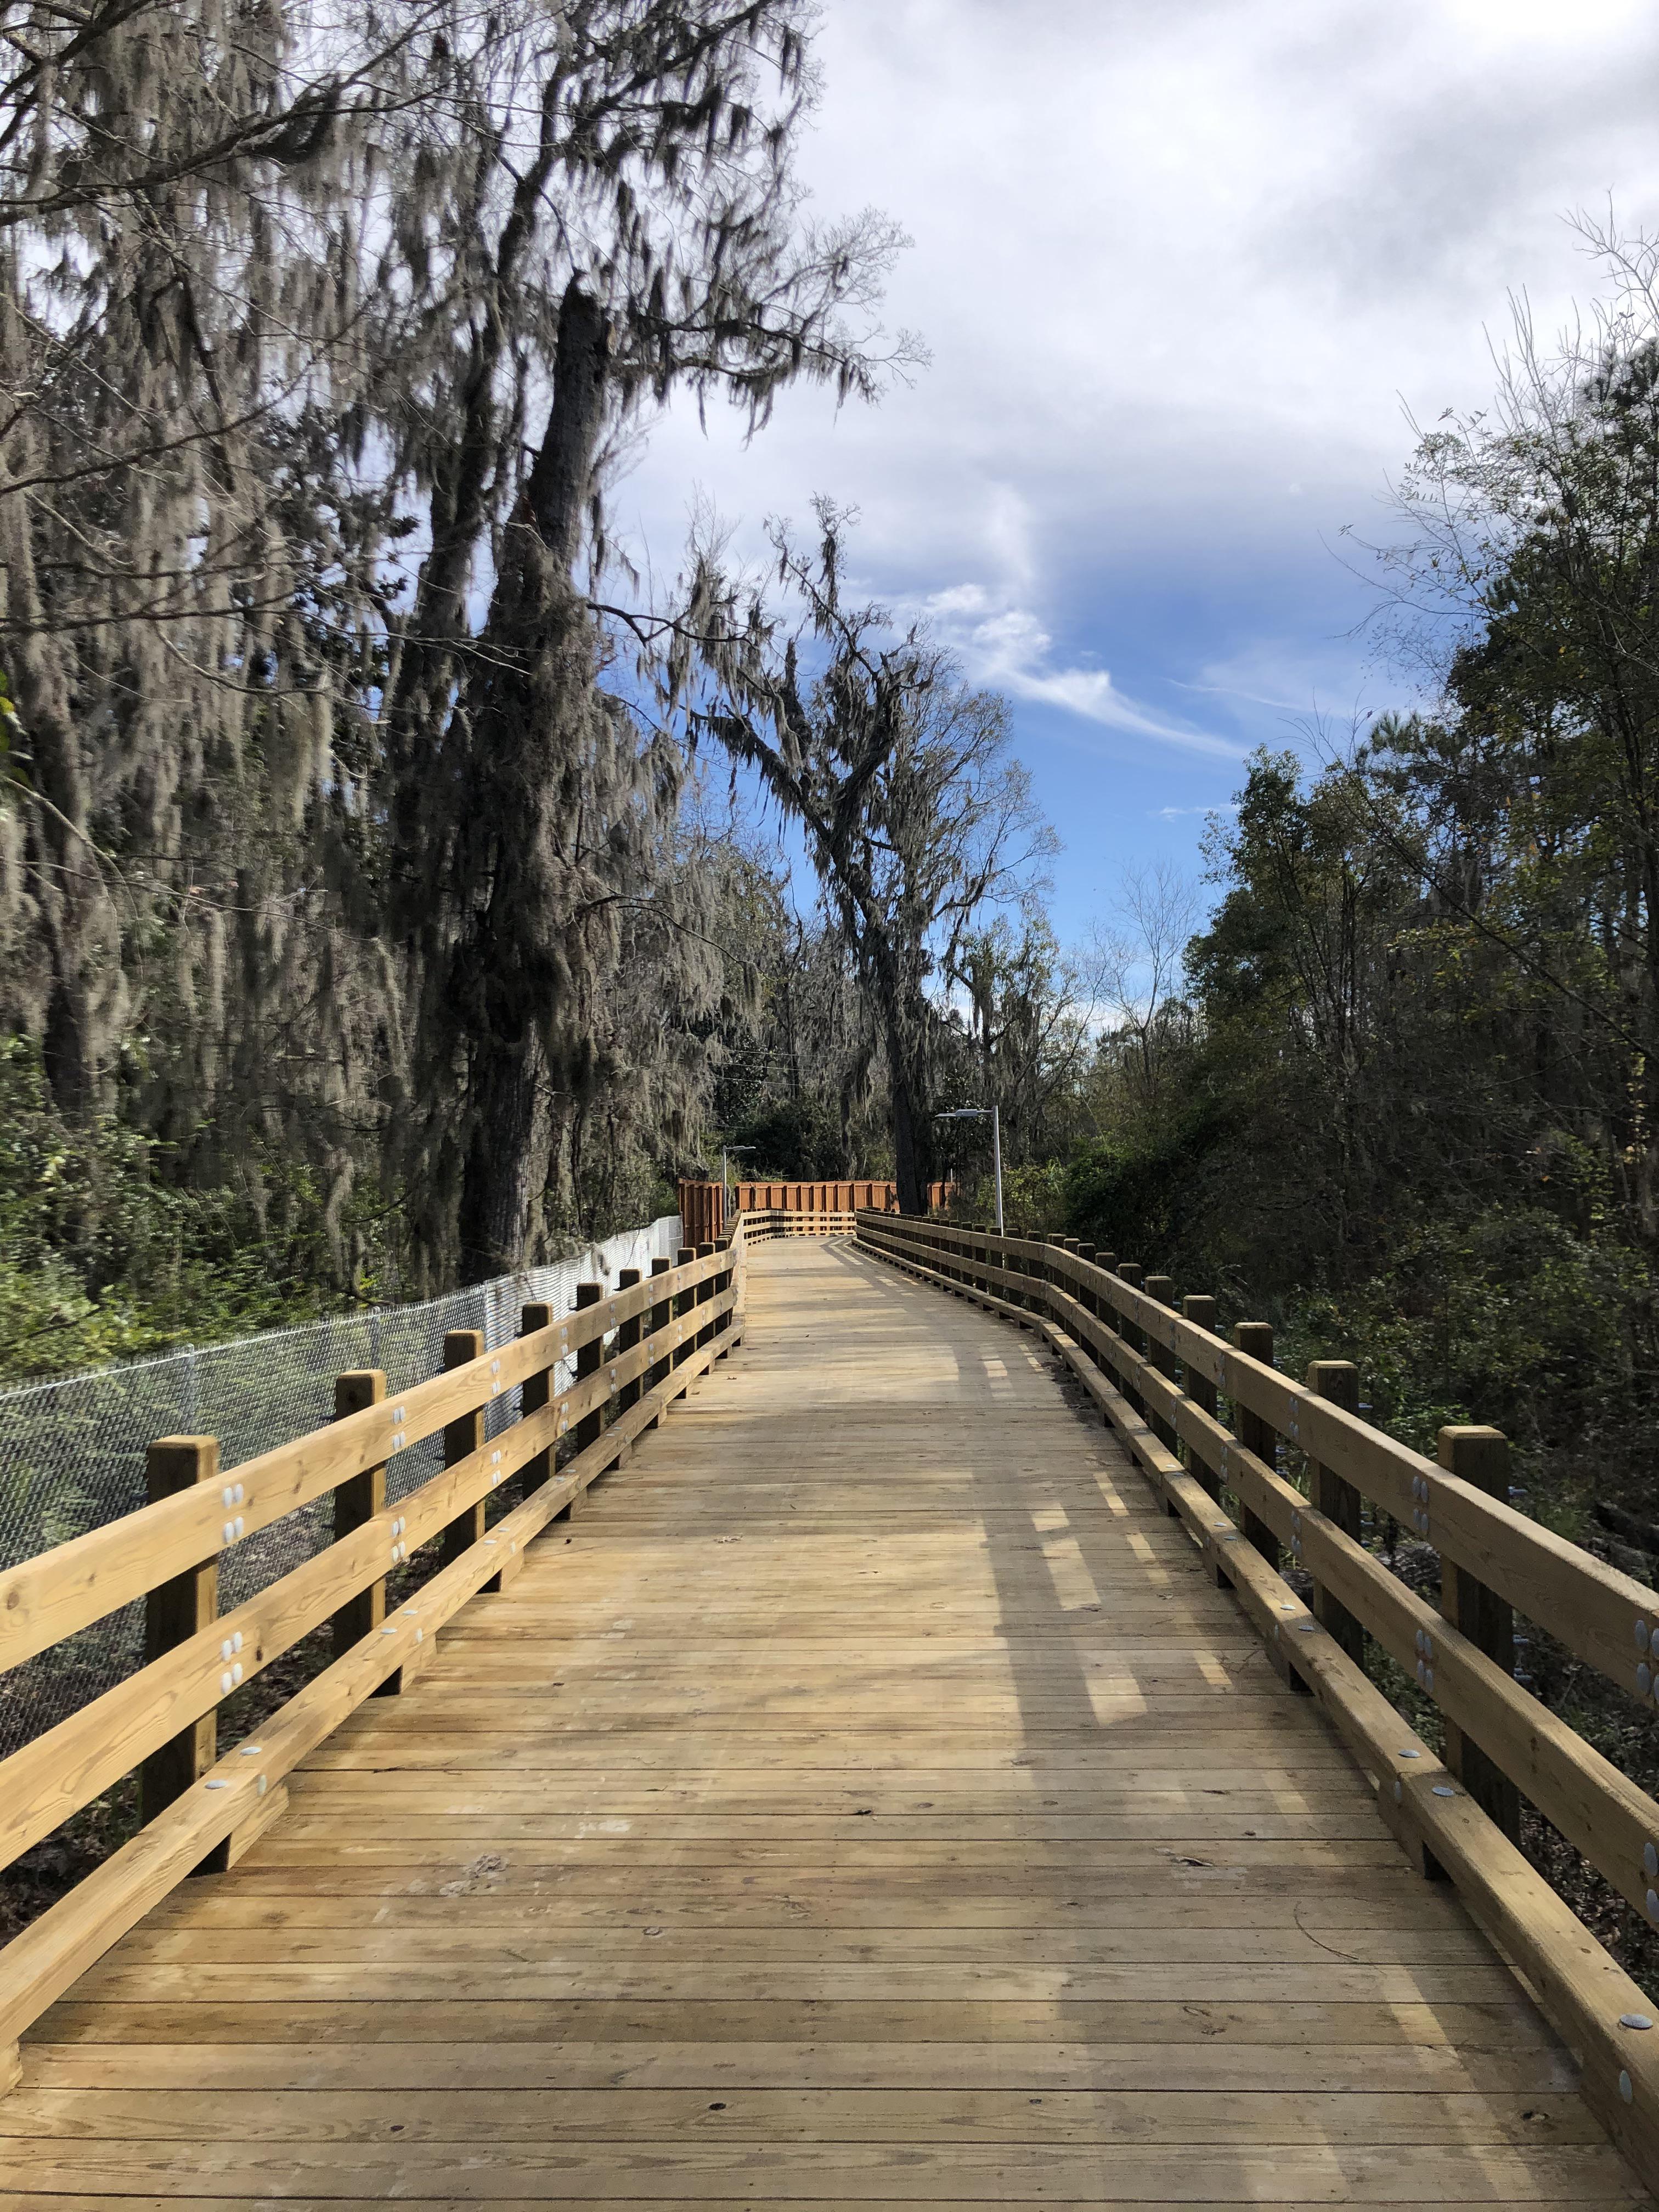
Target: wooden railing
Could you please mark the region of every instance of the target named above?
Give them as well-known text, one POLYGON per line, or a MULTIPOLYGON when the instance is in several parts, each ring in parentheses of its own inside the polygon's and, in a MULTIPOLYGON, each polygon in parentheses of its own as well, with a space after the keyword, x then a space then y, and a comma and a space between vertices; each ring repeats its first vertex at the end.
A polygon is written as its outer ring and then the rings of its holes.
MULTIPOLYGON (((860 1209, 897 1212, 896 1185, 891 1182, 863 1179, 833 1181, 735 1181, 727 1193, 718 1182, 682 1180, 678 1186, 678 1203, 684 1232, 690 1242, 720 1233, 728 1211, 744 1213, 827 1214, 844 1218, 860 1209)), ((927 1205, 930 1210, 943 1208, 955 1194, 955 1185, 935 1182, 928 1186, 927 1205)))
POLYGON ((1650 1922, 1659 1923, 1659 1804, 1512 1679, 1515 1608, 1651 1711, 1659 1638, 1659 1595, 1516 1510, 1508 1504, 1504 1440, 1492 1430, 1443 1430, 1437 1464, 1361 1419, 1348 1363, 1318 1362, 1304 1384, 1275 1369, 1267 1324, 1242 1323, 1231 1343, 1214 1333, 1212 1299, 1172 1301, 1173 1285, 1072 1241, 1017 1239, 865 1212, 857 1234, 870 1253, 1040 1332, 1119 1432, 1170 1515, 1181 1519, 1218 1584, 1232 1588, 1288 1683, 1318 1698, 1371 1780, 1379 1810, 1424 1874, 1449 1875, 1581 2057, 1587 2096, 1651 2182, 1659 2173, 1659 2033, 1643 1994, 1516 1847, 1518 1791, 1650 1922), (1368 1498, 1437 1551, 1443 1565, 1439 1607, 1409 1588, 1359 1540, 1359 1499, 1368 1498), (1366 1633, 1400 1663, 1443 1717, 1446 1755, 1437 1758, 1363 1671, 1366 1633), (1312 1577, 1313 1604, 1304 1603, 1278 1571, 1286 1556, 1312 1577), (1305 1492, 1277 1465, 1281 1443, 1304 1456, 1305 1492))
POLYGON ((745 1224, 750 1242, 798 1236, 851 1236, 855 1233, 857 1216, 853 1211, 825 1212, 776 1208, 747 1212, 738 1217, 745 1224))
MULTIPOLYGON (((896 1185, 891 1182, 845 1179, 809 1182, 735 1180, 732 1200, 738 1211, 848 1213, 860 1210, 895 1211, 897 1205, 896 1185)), ((944 1185, 931 1187, 938 1194, 929 1204, 943 1204, 944 1185)))
POLYGON ((334 1423, 227 1471, 212 1437, 168 1437, 151 1447, 151 1504, 0 1575, 0 1672, 45 1650, 136 1599, 146 1600, 146 1662, 137 1672, 0 1763, 0 1865, 10 1863, 125 1776, 140 1770, 142 1829, 0 1953, 0 2091, 16 2080, 18 2034, 155 1904, 192 1870, 234 1863, 284 1807, 286 1775, 370 1694, 402 1690, 432 1659, 441 1627, 477 1591, 503 1589, 522 1567, 525 1547, 742 1336, 744 1224, 727 1239, 621 1275, 615 1294, 586 1283, 570 1315, 526 1304, 519 1338, 492 1354, 477 1331, 448 1337, 443 1374, 392 1395, 378 1370, 340 1376, 334 1423), (217 1564, 241 1541, 301 1507, 332 1495, 334 1540, 325 1549, 224 1616, 217 1611, 217 1564), (219 1756, 215 1715, 225 1698, 312 1631, 331 1620, 337 1656, 247 1741, 219 1756), (397 1454, 441 1431, 446 1466, 390 1506, 385 1470, 397 1454), (433 1537, 443 1540, 437 1571, 387 1616, 386 1576, 433 1537), (487 1500, 513 1477, 523 1478, 523 1501, 487 1527, 487 1500), (487 1437, 488 1409, 519 1387, 520 1418, 487 1437), (553 1388, 563 1361, 574 1361, 570 1387, 553 1388))

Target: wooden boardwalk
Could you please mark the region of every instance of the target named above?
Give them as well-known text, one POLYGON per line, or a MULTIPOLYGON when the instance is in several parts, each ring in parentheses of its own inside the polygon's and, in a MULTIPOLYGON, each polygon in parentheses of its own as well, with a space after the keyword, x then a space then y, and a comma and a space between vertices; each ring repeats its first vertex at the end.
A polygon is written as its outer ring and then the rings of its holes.
POLYGON ((745 1346, 532 1553, 513 1589, 468 1606, 416 1687, 365 1706, 294 1776, 291 1810, 232 1874, 188 1882, 105 1958, 33 2030, 21 2089, 0 2104, 0 2203, 9 2209, 153 2203, 490 2203, 1579 2206, 1649 2203, 1576 2094, 1574 2065, 1447 1889, 1414 1876, 1318 1711, 1282 1686, 1252 1632, 1097 1422, 1069 1400, 1028 1337, 837 1243, 803 1239, 755 1252, 745 1346))

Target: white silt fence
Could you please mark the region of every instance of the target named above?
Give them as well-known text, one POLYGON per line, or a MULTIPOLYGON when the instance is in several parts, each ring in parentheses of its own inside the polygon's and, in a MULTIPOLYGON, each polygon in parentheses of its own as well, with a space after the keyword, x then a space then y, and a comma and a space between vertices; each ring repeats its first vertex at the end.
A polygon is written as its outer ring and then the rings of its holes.
MULTIPOLYGON (((574 1305, 577 1283, 601 1279, 614 1285, 618 1272, 676 1255, 681 1228, 678 1214, 616 1236, 565 1261, 485 1282, 426 1303, 375 1308, 0 1393, 0 1571, 141 1507, 146 1501, 145 1457, 149 1443, 168 1434, 216 1435, 228 1469, 323 1425, 332 1419, 334 1377, 349 1369, 382 1368, 394 1393, 441 1370, 444 1335, 453 1329, 480 1329, 492 1351, 517 1334, 521 1305, 536 1299, 561 1313, 574 1305)), ((131 1673, 142 1659, 143 1601, 135 1602, 0 1679, 0 1757, 131 1673)), ((329 1540, 331 1510, 326 1499, 291 1515, 238 1547, 221 1562, 221 1607, 227 1611, 313 1554, 329 1540)), ((441 1462, 441 1436, 399 1455, 387 1486, 394 1499, 425 1480, 441 1462)), ((518 1415, 516 1389, 489 1412, 491 1433, 518 1415)))

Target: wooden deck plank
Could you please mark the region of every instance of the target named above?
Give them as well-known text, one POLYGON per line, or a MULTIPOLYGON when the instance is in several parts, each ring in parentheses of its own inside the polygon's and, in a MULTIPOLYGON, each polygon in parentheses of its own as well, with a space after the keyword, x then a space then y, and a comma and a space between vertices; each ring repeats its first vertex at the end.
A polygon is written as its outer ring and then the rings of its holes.
MULTIPOLYGON (((964 2001, 944 2003, 876 1997, 852 2002, 809 1996, 769 2002, 669 2001, 447 1999, 408 2006, 334 2001, 263 2002, 253 2011, 239 2002, 201 1997, 186 2002, 96 2003, 72 1994, 42 2017, 39 2041, 224 2043, 245 2037, 267 2042, 325 2043, 355 2049, 372 2042, 411 2040, 447 2045, 551 2040, 838 2043, 882 2045, 1073 2041, 1169 2047, 1207 2044, 1224 2036, 1249 2044, 1288 2046, 1446 2045, 1490 2049, 1558 2047, 1538 2013, 1518 1995, 1500 2002, 1216 2002, 964 2001)), ((25 2050, 24 2085, 29 2084, 29 2045, 25 2050)))
MULTIPOLYGON (((1141 2041, 745 2041, 736 2038, 720 2042, 628 2041, 443 2043, 430 2041, 363 2043, 352 2054, 349 2081, 359 2092, 648 2088, 837 2090, 971 2089, 1027 2095, 1057 2091, 1165 2090, 1172 2062, 1167 2045, 1141 2041)), ((1179 2058, 1180 2093, 1519 2092, 1572 2091, 1577 2076, 1574 2061, 1554 2043, 1504 2045, 1496 2039, 1340 2045, 1241 2042, 1221 2037, 1188 2042, 1179 2058)), ((82 2042, 36 2045, 30 2075, 36 2088, 142 2090, 331 2090, 340 2084, 340 2050, 331 2042, 82 2042)))
POLYGON ((1553 2198, 1638 2205, 1646 2200, 1615 2153, 1606 2145, 1291 2146, 1248 2138, 1219 2149, 1184 2145, 1073 2147, 1032 2143, 665 2142, 548 2144, 510 2141, 455 2145, 392 2138, 383 2105, 372 2137, 252 2142, 230 2135, 174 2143, 112 2137, 82 2141, 0 2139, 0 2188, 106 2192, 154 2189, 275 2199, 348 2195, 409 2201, 652 2201, 665 2196, 702 2202, 889 2201, 953 2204, 1062 2200, 1092 2204, 1255 2205, 1291 2200, 1372 2205, 1438 2202, 1506 2206, 1553 2198))
MULTIPOLYGON (((1409 2098, 1371 2087, 1329 2091, 1052 2090, 1036 2094, 976 2086, 957 2090, 736 2089, 711 2104, 704 2089, 428 2089, 396 2124, 407 2140, 447 2145, 617 2141, 915 2143, 949 2146, 971 2142, 1193 2145, 1554 2145, 1597 2142, 1600 2130, 1574 2092, 1443 2092, 1419 2087, 1409 2098)), ((332 2087, 278 2091, 263 2087, 238 2093, 235 2133, 243 2142, 355 2142, 375 2138, 386 2128, 382 2092, 332 2087)), ((127 2141, 186 2142, 212 2136, 223 2119, 221 2091, 183 2087, 103 2094, 99 2126, 127 2141)), ((75 2090, 38 2088, 0 2101, 0 2142, 14 2136, 70 2142, 85 2138, 87 2100, 75 2090)))
MULTIPOLYGON (((4 2199, 5 2212, 162 2212, 181 2201, 178 2195, 96 2195, 53 2190, 49 2195, 32 2191, 9 2192, 4 2199)), ((655 2212, 750 2212, 758 2200, 736 2172, 733 2185, 745 2187, 743 2196, 663 2197, 653 2191, 620 2200, 615 2196, 559 2193, 556 2200, 568 2212, 593 2212, 622 2201, 650 2203, 655 2212)), ((1626 2207, 1633 2201, 1626 2196, 1573 2194, 1571 2197, 1527 2198, 1528 2212, 1601 2212, 1601 2208, 1626 2207)), ((532 2200, 520 2194, 513 2197, 447 2196, 417 2200, 441 2212, 507 2212, 532 2200)), ((918 2200, 821 2195, 809 2200, 823 2212, 896 2212, 918 2200)), ((343 2197, 331 2188, 326 2196, 302 2196, 306 2206, 325 2203, 329 2212, 362 2212, 387 2200, 383 2197, 343 2197)), ((227 2196, 210 2191, 189 2196, 194 2212, 239 2212, 249 2201, 246 2195, 227 2196)), ((1332 2203, 1358 2201, 1340 2195, 1291 2203, 1276 2193, 1250 2201, 1279 2207, 1281 2212, 1323 2212, 1332 2203)), ((1395 2199, 1394 2204, 1411 2203, 1412 2212, 1463 2212, 1463 2197, 1395 2199)), ((1045 2194, 1038 2198, 1048 2212, 1089 2212, 1102 2198, 1057 2200, 1045 2194)), ((1159 2212, 1173 2200, 1165 2197, 1136 2204, 1112 2198, 1113 2212, 1159 2212)))
POLYGON ((1340 1743, 1279 1680, 1236 1610, 1098 1426, 1076 1412, 1023 1335, 868 1263, 845 1245, 813 1240, 763 1247, 751 1263, 746 1346, 533 1551, 510 1594, 480 1599, 447 1630, 437 1664, 406 1696, 363 1707, 293 1778, 290 1809, 236 1870, 176 1892, 37 2025, 17 2094, 0 2108, 0 2188, 9 2212, 264 2203, 860 2204, 1592 2206, 1648 2203, 1577 2095, 1576 2067, 1450 1893, 1412 1875, 1340 1743))

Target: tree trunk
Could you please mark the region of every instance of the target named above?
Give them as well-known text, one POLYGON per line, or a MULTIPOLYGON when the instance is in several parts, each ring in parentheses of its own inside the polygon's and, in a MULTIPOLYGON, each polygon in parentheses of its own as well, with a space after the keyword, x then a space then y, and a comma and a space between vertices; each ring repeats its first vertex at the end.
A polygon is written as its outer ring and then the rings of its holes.
POLYGON ((459 1225, 461 1279, 471 1283, 519 1272, 528 1263, 540 1216, 551 1158, 552 1113, 540 1033, 533 1023, 514 1048, 498 1041, 480 1074, 477 1099, 463 1182, 459 1225))
POLYGON ((889 1055, 896 1178, 900 1212, 921 1216, 927 1214, 932 1157, 932 1125, 927 1115, 925 1084, 907 1060, 901 1039, 889 1030, 889 1055))
POLYGON ((119 920, 93 838, 94 799, 88 754, 77 729, 63 660, 48 644, 47 608, 38 589, 30 538, 14 494, 0 541, 0 576, 5 579, 6 611, 20 629, 7 667, 22 726, 27 732, 38 801, 20 800, 28 852, 24 872, 36 898, 50 970, 43 993, 24 987, 40 1023, 46 1076, 54 1103, 66 1121, 84 1127, 105 1106, 108 1074, 127 1006, 119 920))
POLYGON ((503 538, 498 582, 477 659, 482 672, 468 698, 471 748, 463 811, 483 837, 462 836, 455 848, 462 878, 450 887, 464 921, 450 965, 450 1000, 471 1007, 470 1120, 459 1202, 463 1269, 472 1280, 524 1267, 538 1220, 551 1158, 553 1064, 550 1048, 566 1008, 573 918, 566 853, 570 825, 553 817, 578 802, 592 682, 589 621, 571 583, 602 419, 610 336, 601 308, 573 282, 562 301, 552 409, 523 499, 503 538))
POLYGON ((562 297, 553 397, 547 430, 532 469, 526 491, 527 515, 551 563, 568 580, 580 550, 583 518, 592 489, 592 468, 599 441, 611 349, 609 326, 601 307, 574 280, 562 297))

